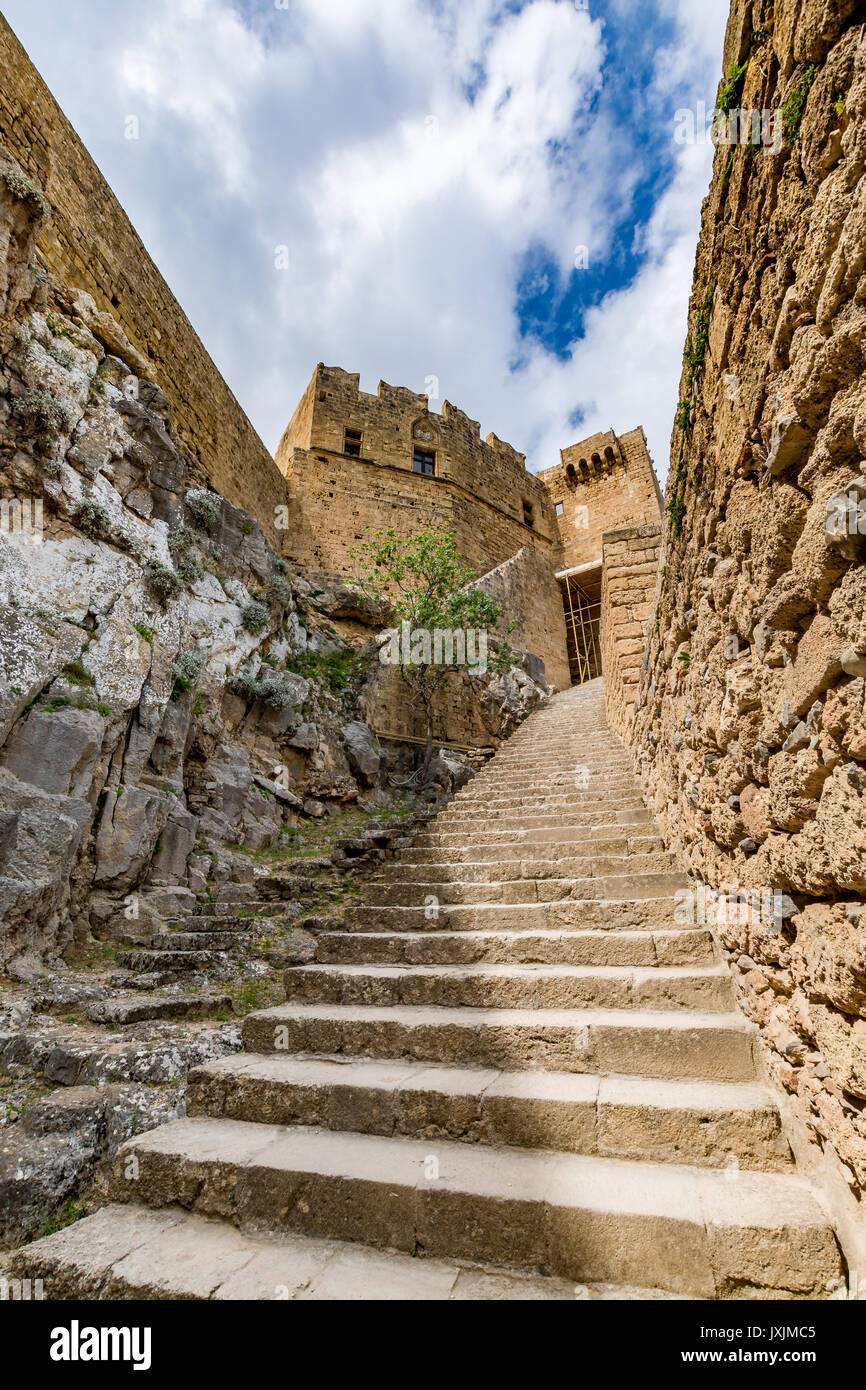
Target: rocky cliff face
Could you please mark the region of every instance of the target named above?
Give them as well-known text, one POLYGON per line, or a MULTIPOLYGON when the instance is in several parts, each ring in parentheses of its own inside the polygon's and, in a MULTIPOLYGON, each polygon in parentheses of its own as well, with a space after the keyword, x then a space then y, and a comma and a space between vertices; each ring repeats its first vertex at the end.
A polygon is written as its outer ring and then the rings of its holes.
MULTIPOLYGON (((366 721, 381 613, 341 585, 322 588, 289 571, 254 520, 214 492, 190 486, 184 450, 172 432, 168 401, 119 325, 87 296, 33 269, 34 238, 47 207, 42 192, 0 151, 0 604, 0 971, 20 979, 65 954, 76 941, 128 931, 131 918, 147 926, 233 878, 248 882, 249 862, 233 852, 277 846, 294 826, 352 802, 375 808, 390 801, 392 783, 413 772, 411 749, 381 747, 366 721), (342 618, 351 619, 352 641, 339 631, 342 618)), ((523 674, 486 692, 501 721, 515 723, 544 693, 523 674)), ((443 790, 466 773, 445 757, 434 770, 443 790)))
POLYGON ((699 245, 680 407, 673 439, 664 563, 639 693, 634 735, 642 772, 665 832, 691 873, 716 890, 757 890, 750 900, 734 897, 714 913, 740 982, 744 1009, 760 1025, 776 1075, 793 1097, 795 1106, 853 1190, 866 1183, 866 687, 866 141, 866 47, 857 0, 778 0, 775 5, 735 0, 727 36, 720 106, 767 114, 770 149, 751 125, 741 144, 719 147, 699 245))

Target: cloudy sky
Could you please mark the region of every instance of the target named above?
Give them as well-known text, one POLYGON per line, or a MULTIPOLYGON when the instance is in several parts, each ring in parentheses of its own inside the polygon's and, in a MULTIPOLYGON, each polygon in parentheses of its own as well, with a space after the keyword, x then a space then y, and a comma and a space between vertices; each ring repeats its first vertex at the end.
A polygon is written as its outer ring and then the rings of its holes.
POLYGON ((659 474, 666 473, 701 204, 709 185, 712 147, 674 142, 675 111, 715 98, 728 0, 148 0, 0 0, 3 12, 108 179, 171 287, 268 447, 273 450, 317 361, 360 372, 362 389, 374 391, 380 378, 449 400, 525 452, 532 470, 556 463, 559 448, 598 429, 645 426, 659 474))

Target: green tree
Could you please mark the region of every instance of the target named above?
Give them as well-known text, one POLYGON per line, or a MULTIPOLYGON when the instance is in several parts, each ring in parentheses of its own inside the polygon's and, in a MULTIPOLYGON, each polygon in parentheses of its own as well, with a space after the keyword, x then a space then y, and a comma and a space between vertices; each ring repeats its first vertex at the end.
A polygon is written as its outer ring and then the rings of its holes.
POLYGON ((426 735, 422 775, 426 776, 432 761, 435 695, 453 672, 462 650, 469 673, 476 676, 486 669, 505 670, 517 662, 505 639, 513 623, 498 637, 494 635, 503 607, 473 583, 479 574, 465 564, 458 549, 455 530, 427 530, 406 539, 393 530, 366 530, 366 541, 352 553, 361 571, 359 582, 364 592, 378 600, 388 600, 399 627, 391 628, 390 658, 399 668, 401 677, 425 711, 426 735), (488 642, 494 636, 492 652, 488 642))

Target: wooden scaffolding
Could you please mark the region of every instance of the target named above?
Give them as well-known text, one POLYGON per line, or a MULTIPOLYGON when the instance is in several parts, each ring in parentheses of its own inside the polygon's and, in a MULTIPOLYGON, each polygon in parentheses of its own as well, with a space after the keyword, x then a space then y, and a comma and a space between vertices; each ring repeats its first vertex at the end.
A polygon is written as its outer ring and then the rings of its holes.
POLYGON ((601 607, 600 593, 597 600, 578 580, 574 575, 565 574, 560 578, 566 620, 568 657, 572 680, 575 685, 601 676, 602 667, 599 630, 601 607))

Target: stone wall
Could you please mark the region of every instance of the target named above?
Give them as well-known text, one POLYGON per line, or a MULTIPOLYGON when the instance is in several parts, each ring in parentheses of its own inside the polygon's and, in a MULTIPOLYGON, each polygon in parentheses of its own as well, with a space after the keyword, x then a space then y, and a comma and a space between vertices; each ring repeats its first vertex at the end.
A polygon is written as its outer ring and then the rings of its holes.
MULTIPOLYGON (((0 14, 0 142, 44 191, 52 204, 53 215, 40 232, 38 249, 44 264, 67 286, 88 292, 103 315, 103 333, 115 337, 118 324, 132 345, 107 342, 106 346, 126 357, 139 376, 160 382, 172 406, 174 431, 188 455, 192 479, 209 484, 231 502, 255 516, 271 539, 275 538, 275 509, 285 503, 285 484, 273 461, 157 269, 119 203, 9 27, 0 14)), ((98 323, 87 324, 99 337, 98 323)))
POLYGON ((445 400, 440 414, 429 411, 428 396, 380 382, 376 396, 359 390, 359 375, 320 363, 284 434, 276 456, 279 467, 288 475, 294 448, 328 455, 332 467, 344 458, 345 433, 348 428, 360 435, 360 458, 370 464, 387 465, 412 472, 414 446, 435 454, 436 480, 422 478, 422 482, 449 481, 523 526, 525 502, 532 508, 533 528, 549 541, 557 532, 549 497, 538 479, 525 469, 525 456, 491 433, 482 441, 479 423, 445 400))
POLYGON ((560 552, 557 563, 558 569, 572 569, 578 566, 601 561, 603 533, 617 529, 656 524, 661 516, 661 496, 643 430, 639 427, 619 437, 612 431, 594 435, 561 451, 561 463, 537 474, 551 500, 560 552), (562 504, 562 515, 556 515, 556 503, 562 504))
POLYGON ((634 706, 657 588, 661 534, 661 526, 646 526, 607 533, 602 537, 603 559, 601 609, 601 646, 608 717, 611 727, 622 737, 628 736, 634 718, 634 706))
POLYGON ((463 560, 482 575, 526 549, 534 555, 532 587, 523 582, 506 595, 505 621, 516 620, 513 642, 543 659, 549 680, 561 688, 571 684, 565 654, 565 629, 561 596, 554 575, 554 542, 445 478, 421 476, 404 467, 294 448, 289 456, 282 452, 281 465, 289 471, 289 522, 284 551, 294 562, 311 570, 354 575, 359 567, 353 553, 365 540, 367 529, 394 529, 402 535, 412 535, 429 528, 454 528, 463 560))
POLYGON ((773 910, 727 900, 718 930, 731 961, 745 1011, 760 1027, 770 1070, 787 1093, 800 1132, 820 1147, 837 1192, 866 1186, 866 649, 866 307, 866 47, 856 0, 776 0, 775 5, 735 0, 725 41, 724 74, 737 64, 731 105, 773 111, 785 127, 780 149, 720 147, 703 216, 667 502, 663 580, 632 734, 645 784, 665 835, 690 873, 715 889, 773 891, 773 910))

